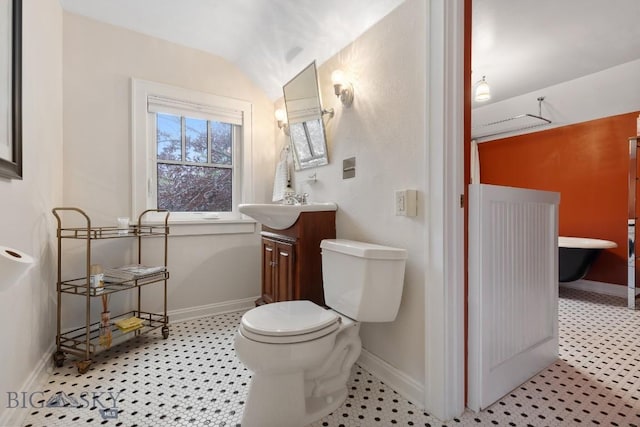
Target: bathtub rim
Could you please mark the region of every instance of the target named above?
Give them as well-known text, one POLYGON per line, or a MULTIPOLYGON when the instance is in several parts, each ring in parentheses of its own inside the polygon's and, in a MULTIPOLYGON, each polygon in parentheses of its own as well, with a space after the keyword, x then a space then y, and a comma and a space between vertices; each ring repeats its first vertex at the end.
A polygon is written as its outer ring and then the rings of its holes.
POLYGON ((618 244, 615 242, 607 240, 591 238, 580 237, 562 236, 558 236, 558 247, 569 248, 592 249, 610 249, 617 248, 618 244))

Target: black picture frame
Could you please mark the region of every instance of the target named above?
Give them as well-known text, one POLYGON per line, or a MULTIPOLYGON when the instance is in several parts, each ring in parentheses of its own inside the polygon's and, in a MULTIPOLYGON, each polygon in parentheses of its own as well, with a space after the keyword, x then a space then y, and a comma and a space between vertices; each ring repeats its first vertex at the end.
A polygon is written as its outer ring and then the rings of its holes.
MULTIPOLYGON (((7 141, 11 146, 11 158, 5 159, 0 157, 0 177, 10 179, 23 179, 22 144, 22 0, 12 0, 11 13, 11 17, 5 17, 0 19, 11 19, 11 64, 10 68, 11 72, 11 82, 10 107, 11 115, 10 119, 11 135, 10 134, 11 141, 7 141)), ((1 138, 9 139, 9 135, 5 135, 1 138)))

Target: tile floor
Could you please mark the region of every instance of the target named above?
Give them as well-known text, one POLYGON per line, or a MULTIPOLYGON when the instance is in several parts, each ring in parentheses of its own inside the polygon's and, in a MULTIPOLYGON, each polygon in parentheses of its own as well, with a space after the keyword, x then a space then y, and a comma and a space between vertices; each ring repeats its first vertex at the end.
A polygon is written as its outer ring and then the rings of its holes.
MULTIPOLYGON (((312 426, 480 426, 491 425, 514 426, 577 426, 581 425, 640 426, 640 311, 626 310, 624 300, 574 290, 560 289, 560 360, 486 410, 477 414, 469 412, 445 424, 437 420, 400 396, 361 367, 355 365, 349 382, 350 396, 342 407, 312 426)), ((250 375, 234 355, 233 338, 241 313, 229 313, 172 325, 170 339, 164 340, 156 333, 126 342, 98 355, 87 374, 79 375, 71 362, 54 370, 23 425, 57 427, 105 425, 122 426, 239 426, 250 375)))

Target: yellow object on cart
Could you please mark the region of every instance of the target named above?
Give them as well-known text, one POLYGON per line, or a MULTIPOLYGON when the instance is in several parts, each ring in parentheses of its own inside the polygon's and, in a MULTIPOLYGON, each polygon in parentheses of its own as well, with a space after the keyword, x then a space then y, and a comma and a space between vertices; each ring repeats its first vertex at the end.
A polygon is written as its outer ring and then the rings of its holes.
POLYGON ((121 332, 126 333, 140 328, 144 326, 144 321, 136 317, 131 317, 129 318, 123 319, 115 322, 115 325, 119 328, 121 332))

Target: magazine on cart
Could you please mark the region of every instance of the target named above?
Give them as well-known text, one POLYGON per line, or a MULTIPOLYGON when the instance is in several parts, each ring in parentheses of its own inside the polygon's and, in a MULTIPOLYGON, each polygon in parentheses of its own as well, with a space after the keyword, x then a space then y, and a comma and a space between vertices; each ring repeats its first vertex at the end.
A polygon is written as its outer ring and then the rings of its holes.
POLYGON ((131 265, 127 265, 115 268, 105 268, 104 273, 104 280, 109 282, 130 280, 146 278, 157 275, 166 271, 166 266, 147 266, 139 264, 133 264, 131 265))

